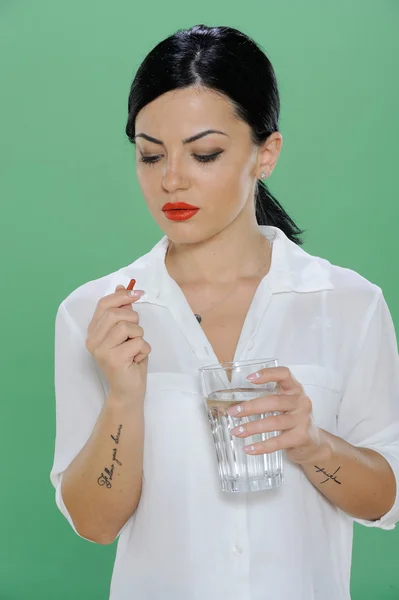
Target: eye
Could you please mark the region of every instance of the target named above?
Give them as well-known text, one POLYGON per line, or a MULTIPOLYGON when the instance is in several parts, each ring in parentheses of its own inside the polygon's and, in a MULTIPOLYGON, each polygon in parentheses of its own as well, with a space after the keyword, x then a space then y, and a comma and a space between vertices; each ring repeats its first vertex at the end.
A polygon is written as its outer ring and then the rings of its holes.
POLYGON ((143 164, 154 165, 159 160, 160 156, 160 155, 149 156, 141 155, 140 160, 140 162, 145 163, 143 164))
MULTIPOLYGON (((221 150, 211 154, 201 155, 196 154, 192 154, 196 161, 202 163, 202 164, 212 162, 218 159, 225 150, 221 150)), ((157 163, 162 156, 163 155, 154 155, 150 156, 142 155, 141 154, 140 161, 141 162, 148 165, 153 165, 157 163)))
POLYGON ((218 151, 214 153, 206 155, 199 155, 193 154, 194 157, 198 162, 203 163, 213 162, 213 161, 217 160, 224 151, 222 150, 223 151, 218 151))

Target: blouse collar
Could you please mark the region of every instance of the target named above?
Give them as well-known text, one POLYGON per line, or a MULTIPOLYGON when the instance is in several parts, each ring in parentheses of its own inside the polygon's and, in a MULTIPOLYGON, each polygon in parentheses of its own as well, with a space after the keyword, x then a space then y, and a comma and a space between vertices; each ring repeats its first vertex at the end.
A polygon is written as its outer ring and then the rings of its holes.
MULTIPOLYGON (((302 293, 308 293, 334 289, 330 276, 330 262, 309 254, 287 237, 282 230, 276 227, 260 225, 260 229, 263 235, 272 242, 272 257, 270 269, 266 276, 272 294, 295 292, 302 293)), ((118 271, 115 275, 119 283, 127 286, 131 278, 136 278, 136 289, 143 289, 147 293, 136 302, 138 303, 144 302, 165 305, 165 301, 162 298, 162 291, 165 287, 178 286, 170 276, 164 263, 169 241, 167 236, 163 236, 148 253, 142 256, 134 262, 118 271)))

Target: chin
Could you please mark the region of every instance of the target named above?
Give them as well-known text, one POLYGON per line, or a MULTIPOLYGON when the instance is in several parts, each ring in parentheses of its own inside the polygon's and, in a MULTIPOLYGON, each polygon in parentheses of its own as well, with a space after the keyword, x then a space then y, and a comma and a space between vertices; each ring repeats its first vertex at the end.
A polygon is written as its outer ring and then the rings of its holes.
POLYGON ((163 231, 170 241, 176 244, 195 244, 203 241, 207 238, 204 235, 204 233, 193 228, 185 228, 184 232, 182 227, 172 226, 167 227, 163 227, 163 231))
POLYGON ((170 241, 176 244, 199 244, 207 241, 219 233, 224 228, 206 227, 200 226, 185 222, 172 222, 171 225, 165 227, 165 223, 161 228, 170 241))

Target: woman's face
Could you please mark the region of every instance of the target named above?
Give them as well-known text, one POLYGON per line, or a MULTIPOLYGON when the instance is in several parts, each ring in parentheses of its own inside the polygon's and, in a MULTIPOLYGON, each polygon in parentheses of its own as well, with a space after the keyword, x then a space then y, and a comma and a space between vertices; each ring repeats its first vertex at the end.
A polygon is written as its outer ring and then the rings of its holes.
POLYGON ((152 216, 168 238, 177 243, 194 243, 208 239, 228 226, 244 212, 253 213, 253 195, 259 168, 259 150, 251 143, 249 126, 235 116, 231 105, 223 96, 204 88, 186 88, 166 93, 144 107, 137 116, 135 125, 136 135, 136 165, 139 184, 152 216), (165 203, 184 202, 199 208, 198 212, 187 220, 170 220, 162 209, 165 203), (211 133, 193 141, 186 140, 209 130, 216 130, 222 133, 211 133), (145 139, 144 135, 155 138, 155 142, 145 139))

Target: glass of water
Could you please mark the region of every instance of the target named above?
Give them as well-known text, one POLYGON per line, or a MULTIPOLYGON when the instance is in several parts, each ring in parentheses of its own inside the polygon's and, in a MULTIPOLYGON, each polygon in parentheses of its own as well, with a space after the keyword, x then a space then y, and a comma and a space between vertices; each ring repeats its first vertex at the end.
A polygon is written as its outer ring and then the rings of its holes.
POLYGON ((258 434, 242 438, 231 436, 230 429, 263 418, 281 413, 277 412, 266 413, 244 417, 231 417, 226 411, 233 405, 267 395, 278 393, 276 383, 253 384, 246 379, 248 375, 264 368, 277 367, 279 362, 275 359, 255 359, 246 361, 239 361, 206 366, 200 369, 201 384, 214 441, 218 469, 222 490, 229 492, 248 492, 268 489, 280 486, 283 481, 283 464, 282 451, 258 455, 249 455, 243 451, 243 447, 248 445, 266 440, 279 434, 279 432, 270 432, 258 434))

